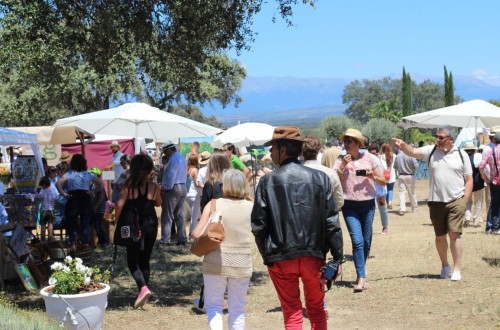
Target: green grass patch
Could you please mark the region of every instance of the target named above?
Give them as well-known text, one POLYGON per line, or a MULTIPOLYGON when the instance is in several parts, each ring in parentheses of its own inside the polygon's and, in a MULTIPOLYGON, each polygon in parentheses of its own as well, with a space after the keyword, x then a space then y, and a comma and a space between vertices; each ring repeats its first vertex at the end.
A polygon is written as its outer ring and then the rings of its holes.
POLYGON ((14 330, 51 330, 60 329, 55 321, 48 318, 44 312, 40 310, 30 310, 30 311, 21 309, 11 302, 0 298, 0 328, 14 330))

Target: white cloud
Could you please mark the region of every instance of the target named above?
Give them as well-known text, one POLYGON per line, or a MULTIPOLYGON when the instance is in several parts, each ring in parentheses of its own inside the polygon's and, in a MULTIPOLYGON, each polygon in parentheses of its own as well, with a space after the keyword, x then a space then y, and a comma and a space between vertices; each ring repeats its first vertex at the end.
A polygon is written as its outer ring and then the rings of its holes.
POLYGON ((497 86, 500 86, 500 76, 496 75, 490 75, 486 70, 482 69, 476 69, 472 71, 472 76, 477 79, 481 80, 489 84, 497 86))
POLYGON ((483 69, 477 69, 473 70, 472 74, 475 78, 480 79, 487 79, 487 71, 483 69))

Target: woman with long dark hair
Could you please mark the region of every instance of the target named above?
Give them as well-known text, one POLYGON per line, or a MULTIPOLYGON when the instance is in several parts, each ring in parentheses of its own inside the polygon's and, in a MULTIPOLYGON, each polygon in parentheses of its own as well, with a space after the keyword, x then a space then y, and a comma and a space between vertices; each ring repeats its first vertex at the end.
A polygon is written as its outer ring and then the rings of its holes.
POLYGON ((148 300, 151 295, 151 293, 148 287, 150 274, 150 260, 154 244, 156 240, 158 228, 158 218, 154 207, 161 206, 162 201, 160 187, 150 180, 154 167, 153 162, 149 156, 143 155, 135 155, 132 159, 130 165, 130 176, 126 181, 116 204, 116 219, 119 219, 125 203, 133 203, 139 213, 139 223, 142 234, 142 238, 135 244, 127 246, 127 259, 128 267, 139 289, 139 293, 134 304, 134 308, 142 307, 148 300))
POLYGON ((75 241, 75 236, 77 220, 80 218, 81 241, 85 244, 90 244, 90 225, 92 213, 92 204, 91 195, 97 191, 102 190, 103 186, 102 181, 99 177, 87 171, 87 160, 82 154, 75 154, 71 158, 69 171, 63 174, 56 184, 57 191, 68 200, 65 209, 65 218, 64 223, 68 237, 68 243, 72 248, 75 241), (96 183, 96 190, 91 190, 91 183, 96 183))

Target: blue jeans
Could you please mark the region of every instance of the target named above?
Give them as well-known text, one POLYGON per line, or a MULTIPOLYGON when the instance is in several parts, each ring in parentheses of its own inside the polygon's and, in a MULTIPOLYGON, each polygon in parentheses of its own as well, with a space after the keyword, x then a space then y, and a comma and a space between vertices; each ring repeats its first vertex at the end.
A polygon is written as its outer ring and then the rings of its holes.
POLYGON ((393 193, 395 182, 391 183, 387 183, 386 186, 387 190, 386 201, 388 204, 392 203, 393 195, 393 193))
POLYGON ((500 215, 500 186, 492 184, 490 184, 490 189, 491 201, 487 219, 486 230, 491 230, 495 231, 499 229, 500 215))
POLYGON ((377 199, 376 202, 377 203, 378 203, 379 212, 381 219, 382 227, 384 228, 388 228, 388 216, 387 205, 385 202, 384 205, 380 205, 380 202, 379 204, 377 199))
POLYGON ((365 268, 365 264, 370 252, 372 238, 373 222, 375 211, 375 201, 372 199, 365 201, 355 201, 345 200, 342 212, 351 238, 353 251, 353 257, 357 275, 358 278, 366 278, 365 268))

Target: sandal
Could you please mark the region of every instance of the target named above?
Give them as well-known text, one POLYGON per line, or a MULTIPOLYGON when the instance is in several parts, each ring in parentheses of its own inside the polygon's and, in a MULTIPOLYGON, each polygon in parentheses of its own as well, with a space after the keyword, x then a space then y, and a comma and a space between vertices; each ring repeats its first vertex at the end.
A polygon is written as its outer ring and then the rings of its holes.
POLYGON ((357 283, 359 284, 353 286, 353 291, 354 293, 361 292, 367 289, 368 287, 368 283, 365 281, 361 281, 357 283))

